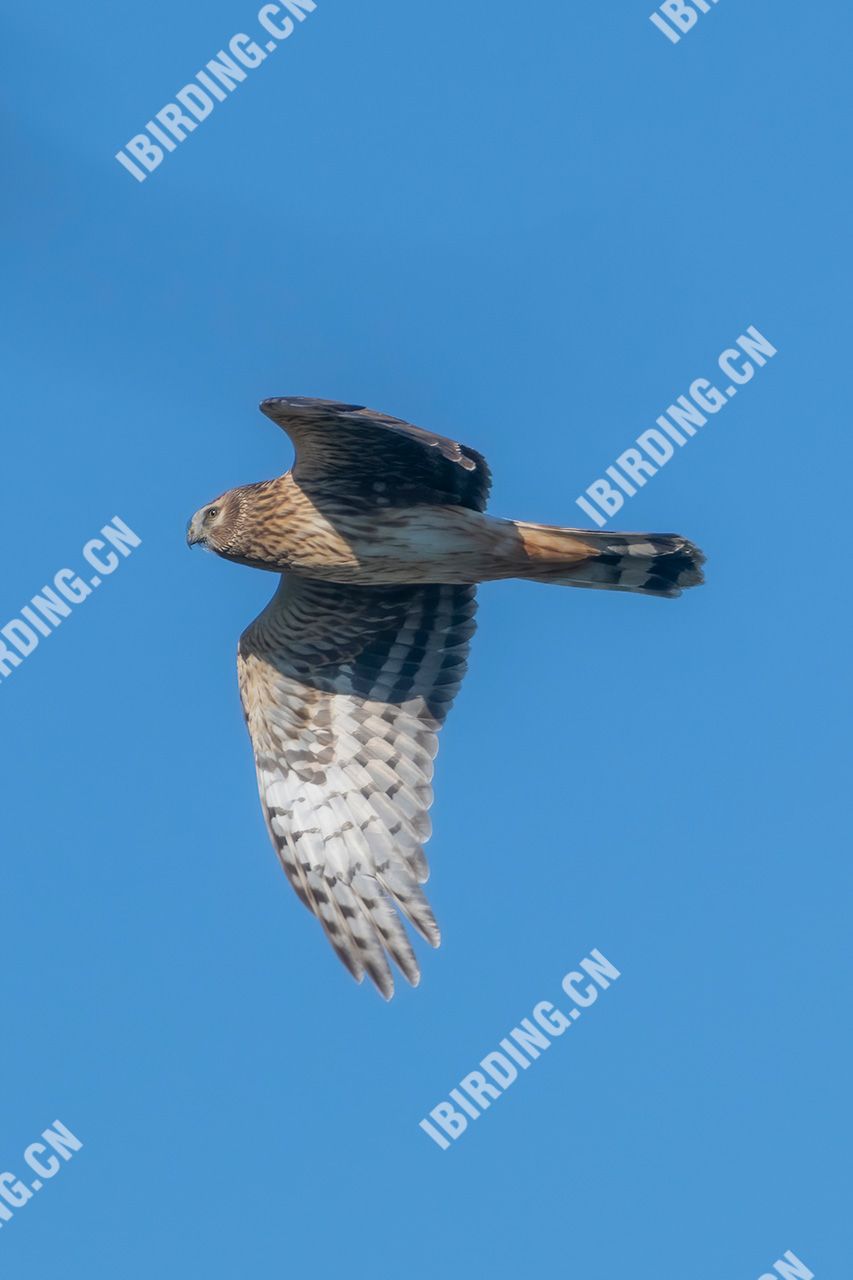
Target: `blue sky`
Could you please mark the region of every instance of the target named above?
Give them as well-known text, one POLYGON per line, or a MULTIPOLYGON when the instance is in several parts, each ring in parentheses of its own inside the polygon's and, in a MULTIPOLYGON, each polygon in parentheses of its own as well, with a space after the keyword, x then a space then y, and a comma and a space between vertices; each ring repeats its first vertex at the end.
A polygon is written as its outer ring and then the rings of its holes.
POLYGON ((84 1147, 0 1232, 4 1275, 235 1277, 271 1271, 313 1276, 556 1275, 758 1279, 787 1248, 827 1277, 850 1263, 844 1184, 849 1145, 847 635, 849 183, 843 137, 850 110, 849 13, 816 16, 807 4, 721 3, 674 46, 648 21, 649 2, 432 5, 328 0, 141 185, 112 156, 235 32, 256 30, 256 6, 216 0, 125 10, 92 0, 85 11, 54 1, 8 15, 6 212, 15 242, 5 267, 10 357, 2 476, 3 620, 10 618, 116 514, 143 543, 2 685, 5 873, 0 920, 6 955, 0 1167, 21 1173, 23 1149, 58 1117, 84 1147), (269 577, 185 549, 186 518, 223 489, 284 471, 290 446, 255 406, 284 393, 367 403, 480 448, 493 466, 495 514, 579 524, 575 498, 752 324, 779 353, 613 520, 614 528, 682 531, 708 553, 707 585, 675 602, 513 583, 484 587, 469 675, 441 741, 429 890, 445 935, 440 952, 419 947, 424 981, 389 1004, 351 982, 282 876, 264 830, 233 670, 237 636, 272 594, 269 577), (561 1003, 560 979, 595 947, 620 968, 621 979, 447 1152, 428 1141, 417 1123, 541 999, 561 1003))

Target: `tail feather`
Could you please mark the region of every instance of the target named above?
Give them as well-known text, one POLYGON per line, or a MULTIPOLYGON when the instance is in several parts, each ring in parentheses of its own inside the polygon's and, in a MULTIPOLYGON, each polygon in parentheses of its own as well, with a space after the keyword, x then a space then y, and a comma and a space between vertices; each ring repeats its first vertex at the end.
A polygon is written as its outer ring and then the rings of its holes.
POLYGON ((519 577, 554 584, 639 593, 667 597, 677 597, 685 589, 704 582, 702 568, 705 558, 697 547, 680 535, 649 533, 612 533, 519 524, 529 563, 519 577))

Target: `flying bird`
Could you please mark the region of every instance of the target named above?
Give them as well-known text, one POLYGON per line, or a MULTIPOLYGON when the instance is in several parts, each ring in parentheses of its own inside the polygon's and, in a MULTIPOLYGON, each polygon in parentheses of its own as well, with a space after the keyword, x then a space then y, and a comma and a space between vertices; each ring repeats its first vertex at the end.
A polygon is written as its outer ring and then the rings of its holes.
POLYGON ((234 562, 282 575, 273 599, 239 639, 238 683, 255 758, 261 804, 272 843, 294 890, 319 921, 339 958, 360 983, 366 973, 387 1000, 395 992, 389 957, 413 986, 421 974, 402 916, 434 947, 440 931, 423 890, 436 739, 465 674, 479 582, 510 578, 670 597, 702 581, 702 553, 680 535, 579 530, 495 518, 485 513, 492 478, 484 457, 465 445, 358 405, 295 397, 264 400, 260 410, 288 434, 295 449, 295 465, 281 477, 229 490, 192 516, 186 539, 234 562))

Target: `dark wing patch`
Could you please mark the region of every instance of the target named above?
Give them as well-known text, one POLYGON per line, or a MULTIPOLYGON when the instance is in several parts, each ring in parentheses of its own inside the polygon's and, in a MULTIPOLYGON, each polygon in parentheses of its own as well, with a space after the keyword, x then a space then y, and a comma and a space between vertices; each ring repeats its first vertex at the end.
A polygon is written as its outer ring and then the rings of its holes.
POLYGON ((304 490, 367 500, 377 505, 402 506, 423 504, 456 505, 479 511, 485 510, 492 479, 485 459, 476 450, 387 415, 356 405, 297 397, 279 397, 262 401, 261 411, 289 434, 297 453, 293 476, 304 490))

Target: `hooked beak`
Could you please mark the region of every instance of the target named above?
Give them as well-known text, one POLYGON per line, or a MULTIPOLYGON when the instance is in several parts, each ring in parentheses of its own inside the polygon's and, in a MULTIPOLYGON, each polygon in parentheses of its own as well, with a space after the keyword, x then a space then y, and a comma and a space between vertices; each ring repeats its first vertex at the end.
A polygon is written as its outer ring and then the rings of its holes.
POLYGON ((187 546, 192 547, 199 544, 204 545, 205 540, 198 513, 189 520, 187 527, 187 546))

